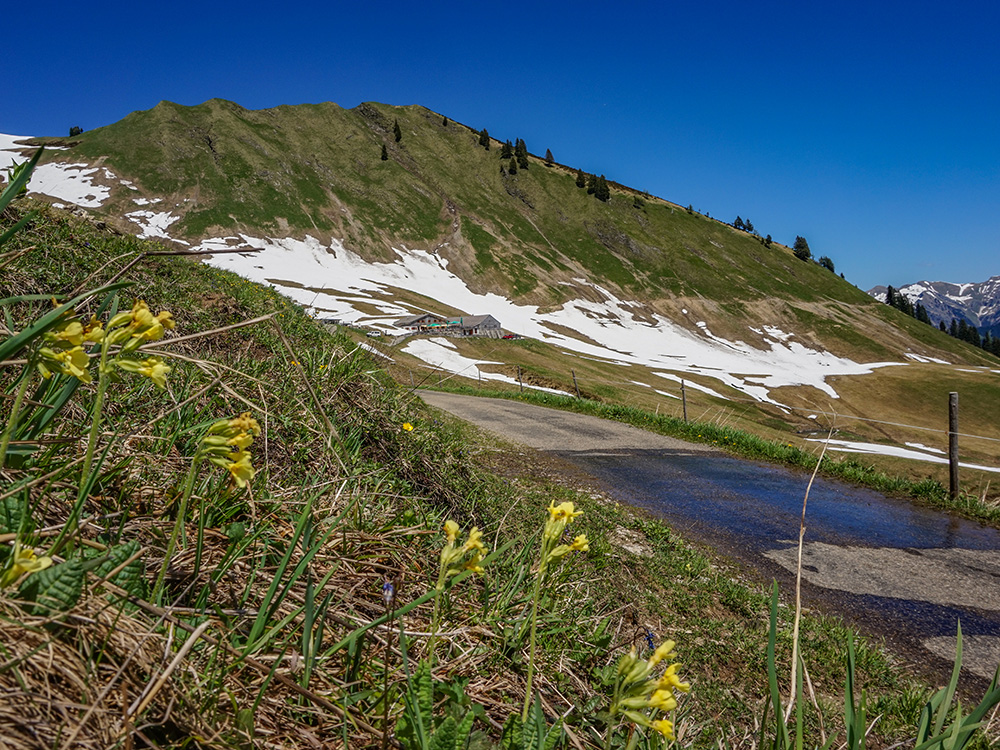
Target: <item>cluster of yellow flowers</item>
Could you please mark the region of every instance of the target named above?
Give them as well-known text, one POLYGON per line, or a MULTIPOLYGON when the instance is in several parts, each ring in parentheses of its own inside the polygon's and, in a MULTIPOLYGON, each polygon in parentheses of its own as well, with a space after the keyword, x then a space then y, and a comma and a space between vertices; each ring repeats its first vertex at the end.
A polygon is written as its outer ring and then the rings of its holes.
POLYGON ((659 677, 654 676, 655 668, 664 660, 672 661, 676 656, 675 651, 676 643, 672 640, 667 640, 657 648, 648 660, 639 659, 634 648, 620 660, 617 669, 617 682, 614 699, 610 711, 612 716, 620 714, 638 725, 652 728, 668 739, 674 739, 673 722, 667 718, 651 719, 644 709, 667 712, 673 711, 677 706, 676 692, 689 692, 690 683, 682 682, 676 674, 681 664, 674 662, 669 664, 659 677))
POLYGON ((150 357, 140 360, 119 356, 108 362, 107 355, 110 346, 121 345, 121 354, 129 354, 145 343, 161 339, 166 331, 175 327, 171 312, 163 311, 154 316, 144 301, 138 300, 130 311, 114 315, 105 328, 93 315, 87 323, 70 319, 43 333, 43 345, 39 348, 36 359, 36 366, 40 374, 47 379, 55 372, 75 377, 86 384, 92 380, 89 368, 90 354, 84 349, 85 344, 102 344, 102 365, 104 374, 110 374, 114 367, 150 378, 157 387, 164 388, 170 368, 159 357, 150 357))
POLYGON ((252 479, 255 473, 249 448, 255 436, 259 436, 261 432, 258 422, 246 412, 235 418, 219 420, 212 425, 202 439, 196 458, 198 460, 206 458, 211 462, 229 471, 237 486, 242 488, 252 479))
POLYGON ((93 318, 86 326, 78 320, 67 321, 43 334, 44 345, 39 348, 37 355, 36 366, 40 374, 47 379, 55 372, 73 376, 86 383, 91 382, 89 367, 89 355, 82 345, 103 342, 104 332, 99 321, 93 318))
POLYGON ((482 534, 478 527, 474 527, 470 530, 467 540, 462 544, 458 543, 460 532, 460 528, 454 520, 447 520, 444 525, 446 543, 441 552, 440 559, 440 571, 437 587, 439 591, 443 589, 446 581, 464 570, 470 570, 475 573, 482 574, 484 570, 481 564, 487 550, 482 541, 482 534))
POLYGON ((571 544, 559 543, 568 524, 572 523, 575 518, 582 515, 582 511, 575 511, 573 502, 565 502, 557 505, 551 502, 548 509, 549 515, 543 530, 542 545, 540 560, 540 574, 544 574, 551 563, 557 562, 570 552, 575 551, 583 552, 589 550, 589 544, 586 535, 578 535, 571 544))

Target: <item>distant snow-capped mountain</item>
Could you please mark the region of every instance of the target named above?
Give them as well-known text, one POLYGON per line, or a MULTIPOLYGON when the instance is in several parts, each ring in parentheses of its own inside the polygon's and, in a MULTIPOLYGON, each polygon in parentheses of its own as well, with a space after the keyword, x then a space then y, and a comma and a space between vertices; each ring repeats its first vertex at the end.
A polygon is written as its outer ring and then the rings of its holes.
MULTIPOLYGON (((1000 276, 994 276, 986 281, 977 283, 959 283, 922 281, 899 287, 896 291, 904 295, 913 305, 922 304, 935 325, 942 321, 948 326, 952 319, 964 320, 979 329, 980 333, 990 332, 994 336, 1000 335, 1000 276)), ((887 286, 877 286, 867 291, 870 295, 884 302, 886 298, 887 286)))

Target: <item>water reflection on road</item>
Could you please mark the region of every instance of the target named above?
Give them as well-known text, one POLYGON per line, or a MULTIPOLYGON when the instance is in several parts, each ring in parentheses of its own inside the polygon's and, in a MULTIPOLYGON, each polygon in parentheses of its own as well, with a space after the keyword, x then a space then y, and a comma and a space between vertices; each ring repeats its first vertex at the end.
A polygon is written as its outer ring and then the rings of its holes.
MULTIPOLYGON (((955 630, 960 617, 968 645, 966 663, 979 676, 992 675, 1000 654, 1000 532, 971 521, 865 489, 818 477, 809 494, 803 578, 814 586, 811 596, 865 628, 885 635, 909 648, 927 647, 945 659, 953 658, 955 630)), ((702 541, 753 566, 764 577, 788 578, 794 570, 803 498, 810 475, 780 467, 697 450, 552 451, 612 486, 618 499, 649 509, 688 537, 702 541)))

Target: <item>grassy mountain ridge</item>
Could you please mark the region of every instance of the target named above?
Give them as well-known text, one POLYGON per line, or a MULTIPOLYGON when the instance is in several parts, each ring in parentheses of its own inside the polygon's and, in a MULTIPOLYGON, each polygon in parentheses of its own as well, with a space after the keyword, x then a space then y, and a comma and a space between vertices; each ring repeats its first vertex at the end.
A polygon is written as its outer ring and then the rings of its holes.
MULTIPOLYGON (((726 303, 716 312, 779 324, 794 321, 794 314, 779 307, 757 312, 752 304, 779 299, 799 307, 803 302, 834 317, 839 303, 851 318, 858 308, 882 314, 868 296, 816 265, 796 260, 784 246, 765 247, 754 237, 655 197, 636 202, 637 192, 615 185, 606 204, 574 185, 574 170, 530 157, 530 167, 512 175, 501 172, 500 143, 493 141, 489 152, 478 145, 478 133, 421 107, 396 107, 367 103, 350 110, 328 103, 251 111, 218 99, 191 108, 166 102, 80 136, 71 157, 102 162, 136 183, 147 197, 161 197, 182 219, 170 229, 189 239, 231 233, 336 237, 368 259, 385 259, 392 244, 438 251, 474 289, 497 291, 518 301, 556 306, 580 291, 573 279, 584 277, 675 318, 679 306, 714 312, 712 302, 726 303), (398 120, 403 138, 396 144, 391 130, 398 120), (390 159, 379 159, 383 143, 390 159)), ((123 211, 131 205, 132 191, 119 190, 105 209, 123 211)), ((837 347, 835 332, 827 346, 837 347)))

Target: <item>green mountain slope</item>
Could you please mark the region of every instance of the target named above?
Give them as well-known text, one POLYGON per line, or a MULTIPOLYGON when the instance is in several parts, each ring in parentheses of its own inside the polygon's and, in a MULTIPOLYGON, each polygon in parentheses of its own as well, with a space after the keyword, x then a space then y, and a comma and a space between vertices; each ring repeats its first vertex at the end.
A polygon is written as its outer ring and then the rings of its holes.
MULTIPOLYGON (((517 301, 548 307, 588 293, 574 280, 584 278, 682 323, 685 308, 723 337, 746 337, 747 326, 768 324, 795 331, 801 341, 845 356, 871 360, 898 356, 901 351, 977 358, 935 333, 913 327, 854 287, 816 264, 800 261, 783 245, 764 246, 760 239, 672 203, 612 183, 610 200, 603 202, 576 186, 575 169, 529 157, 529 167, 511 174, 498 140, 483 149, 478 132, 419 106, 399 107, 368 103, 349 110, 330 103, 249 111, 231 102, 215 99, 190 108, 166 102, 82 135, 69 151, 73 159, 106 165, 181 216, 170 232, 191 240, 242 232, 254 235, 336 238, 368 260, 387 260, 392 246, 436 250, 475 292, 494 291, 517 301), (397 143, 392 132, 397 121, 402 135, 397 143)), ((109 215, 134 210, 133 191, 117 188, 103 208, 109 215)), ((49 159, 66 160, 67 152, 55 152, 49 159)))

